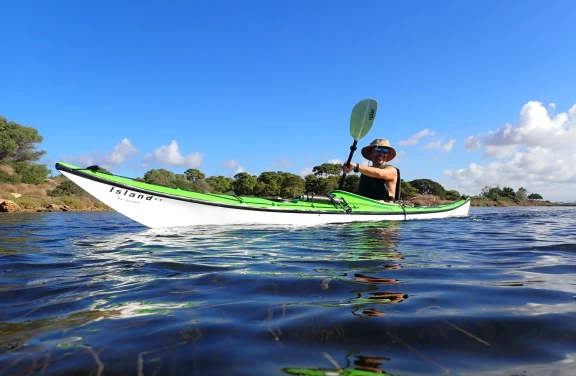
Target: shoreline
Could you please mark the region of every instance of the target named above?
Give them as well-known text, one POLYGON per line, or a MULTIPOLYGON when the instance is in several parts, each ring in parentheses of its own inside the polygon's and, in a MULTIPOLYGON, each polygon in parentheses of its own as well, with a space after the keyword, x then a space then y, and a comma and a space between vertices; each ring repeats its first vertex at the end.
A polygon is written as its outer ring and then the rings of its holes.
MULTIPOLYGON (((95 202, 91 200, 83 201, 81 207, 75 207, 62 203, 62 198, 58 199, 46 199, 46 196, 39 205, 19 205, 16 201, 0 198, 0 213, 34 213, 57 212, 114 212, 116 211, 97 201, 95 202)), ((546 201, 527 200, 518 202, 503 200, 494 201, 471 199, 471 207, 525 207, 544 206, 548 207, 567 206, 576 206, 576 204, 567 203, 557 204, 546 201)), ((421 206, 429 206, 440 205, 453 202, 454 201, 441 200, 437 197, 431 196, 421 196, 409 201, 409 204, 415 204, 421 206)))

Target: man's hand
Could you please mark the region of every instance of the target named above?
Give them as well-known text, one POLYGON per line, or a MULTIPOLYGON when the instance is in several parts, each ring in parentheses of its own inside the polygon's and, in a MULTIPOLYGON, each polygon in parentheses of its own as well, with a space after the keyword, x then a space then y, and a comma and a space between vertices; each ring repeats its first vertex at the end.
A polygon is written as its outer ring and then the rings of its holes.
POLYGON ((345 162, 343 165, 342 169, 344 174, 348 174, 354 170, 356 168, 357 164, 352 162, 351 161, 349 165, 348 166, 345 162))

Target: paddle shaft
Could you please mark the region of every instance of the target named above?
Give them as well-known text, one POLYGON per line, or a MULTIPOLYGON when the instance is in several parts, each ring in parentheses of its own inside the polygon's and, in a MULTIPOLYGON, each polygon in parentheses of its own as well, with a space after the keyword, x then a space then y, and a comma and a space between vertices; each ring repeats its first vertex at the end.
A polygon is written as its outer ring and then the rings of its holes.
MULTIPOLYGON (((351 150, 347 161, 345 165, 349 166, 352 159, 354 153, 357 148, 356 146, 358 141, 356 140, 355 139, 350 149, 351 150)), ((344 172, 339 183, 338 190, 339 190, 342 188, 346 175, 344 172)))

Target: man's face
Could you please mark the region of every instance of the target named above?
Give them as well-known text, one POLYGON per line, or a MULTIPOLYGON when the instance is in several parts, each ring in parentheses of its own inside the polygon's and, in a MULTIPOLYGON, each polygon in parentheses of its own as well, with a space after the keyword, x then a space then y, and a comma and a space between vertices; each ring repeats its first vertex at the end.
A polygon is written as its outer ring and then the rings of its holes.
POLYGON ((381 165, 386 162, 388 155, 389 150, 385 147, 376 147, 371 150, 372 161, 374 164, 381 165))

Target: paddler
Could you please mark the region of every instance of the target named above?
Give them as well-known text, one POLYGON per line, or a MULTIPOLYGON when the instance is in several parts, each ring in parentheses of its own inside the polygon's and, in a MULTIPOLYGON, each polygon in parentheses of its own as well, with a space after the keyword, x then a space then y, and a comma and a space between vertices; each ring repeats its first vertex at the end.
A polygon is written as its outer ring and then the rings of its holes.
POLYGON ((347 165, 345 162, 342 169, 345 175, 353 171, 361 174, 358 186, 355 193, 365 197, 380 201, 392 203, 400 198, 400 171, 393 166, 386 163, 393 160, 396 155, 396 150, 391 146, 389 140, 377 138, 368 145, 362 148, 361 153, 364 158, 371 161, 371 165, 362 165, 358 163, 351 162, 347 165))

